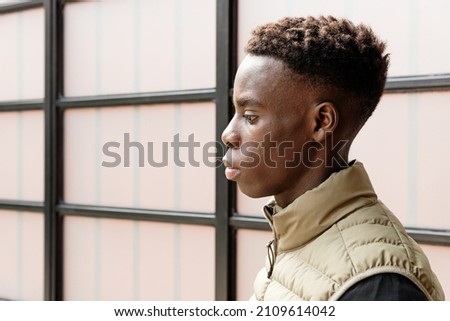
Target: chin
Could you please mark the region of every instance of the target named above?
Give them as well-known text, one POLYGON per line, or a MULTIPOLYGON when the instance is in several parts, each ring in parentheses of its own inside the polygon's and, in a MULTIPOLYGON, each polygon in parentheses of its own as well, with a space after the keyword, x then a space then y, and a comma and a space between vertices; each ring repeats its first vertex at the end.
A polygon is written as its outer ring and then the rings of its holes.
POLYGON ((257 188, 257 186, 242 186, 242 185, 238 183, 238 186, 241 192, 247 196, 251 198, 259 198, 264 197, 271 196, 274 194, 266 192, 265 192, 257 188))

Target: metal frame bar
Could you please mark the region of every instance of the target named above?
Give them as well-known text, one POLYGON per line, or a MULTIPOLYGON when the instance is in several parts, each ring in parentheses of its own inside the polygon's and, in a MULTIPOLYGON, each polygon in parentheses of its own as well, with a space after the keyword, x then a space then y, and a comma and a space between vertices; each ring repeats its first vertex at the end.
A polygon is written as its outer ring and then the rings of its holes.
POLYGON ((11 210, 22 211, 35 212, 42 213, 44 209, 44 203, 42 202, 29 201, 21 200, 7 200, 1 199, 0 202, 0 209, 5 210, 11 210))
MULTIPOLYGON (((228 222, 234 210, 235 206, 234 198, 235 192, 235 186, 225 178, 223 166, 219 166, 216 170, 216 219, 215 274, 216 278, 215 283, 216 287, 215 292, 215 296, 216 300, 234 300, 236 296, 236 239, 234 233, 228 222)), ((229 93, 232 86, 234 74, 236 70, 236 64, 237 15, 237 0, 217 0, 217 24, 216 37, 217 41, 216 52, 216 141, 221 141, 221 135, 232 115, 232 107, 229 93)))
POLYGON ((406 228, 406 232, 414 239, 421 244, 435 245, 444 246, 450 246, 450 230, 437 230, 433 229, 411 228, 406 228))
POLYGON ((34 100, 26 100, 18 101, 4 102, 0 102, 0 112, 15 111, 37 110, 43 110, 44 100, 38 99, 34 100))
POLYGON ((182 103, 208 101, 214 100, 215 96, 215 89, 198 89, 194 90, 184 90, 160 92, 129 94, 113 95, 106 95, 83 97, 61 97, 57 103, 58 107, 65 109, 72 108, 112 107, 116 106, 135 105, 164 104, 162 103, 182 103))
POLYGON ((6 14, 35 8, 40 7, 43 5, 43 0, 33 0, 35 1, 20 2, 3 5, 0 6, 0 15, 2 14, 6 14))
POLYGON ((61 112, 56 108, 56 104, 62 84, 59 70, 62 54, 61 50, 62 22, 62 13, 59 1, 55 0, 45 0, 44 4, 45 10, 45 100, 44 107, 45 135, 44 140, 45 144, 44 207, 44 300, 62 300, 63 274, 62 264, 63 232, 62 220, 57 213, 56 209, 62 195, 62 144, 63 136, 61 112))
POLYGON ((385 89, 385 93, 410 92, 432 91, 439 90, 450 90, 450 74, 438 74, 436 75, 420 75, 416 76, 394 77, 389 77, 386 84, 385 89))
POLYGON ((76 216, 119 219, 160 222, 203 225, 211 226, 215 226, 215 218, 214 213, 200 213, 192 212, 174 211, 156 210, 136 208, 125 208, 106 206, 83 205, 62 203, 57 206, 57 209, 61 216, 76 216))
MULTIPOLYGON (((425 229, 421 228, 406 227, 406 232, 414 239, 420 244, 424 244, 444 246, 450 246, 450 230, 425 229)), ((270 227, 264 218, 260 217, 256 217, 240 215, 236 213, 230 219, 230 225, 237 229, 248 229, 257 230, 270 231, 270 227)))
POLYGON ((263 217, 251 216, 247 216, 241 215, 237 213, 233 213, 235 214, 230 218, 229 223, 233 228, 238 229, 242 228, 242 229, 265 230, 269 231, 270 227, 268 223, 263 217))

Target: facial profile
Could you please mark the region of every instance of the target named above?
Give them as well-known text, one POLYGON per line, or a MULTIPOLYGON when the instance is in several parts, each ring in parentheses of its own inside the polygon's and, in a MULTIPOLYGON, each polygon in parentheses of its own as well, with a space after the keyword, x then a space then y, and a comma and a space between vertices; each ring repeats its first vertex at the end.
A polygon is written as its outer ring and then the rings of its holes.
POLYGON ((236 75, 233 96, 235 108, 235 114, 222 135, 222 140, 229 148, 224 160, 226 168, 225 173, 228 179, 236 181, 241 191, 251 197, 261 197, 271 195, 289 195, 298 189, 300 178, 306 173, 305 168, 306 161, 302 157, 302 151, 309 142, 313 141, 317 130, 316 105, 315 96, 308 88, 305 82, 280 60, 264 56, 248 55, 242 62, 236 75))
POLYGON ((369 28, 331 17, 286 18, 257 27, 248 42, 246 49, 247 55, 240 65, 235 79, 233 99, 236 113, 223 133, 222 140, 229 148, 224 160, 227 178, 236 182, 242 191, 250 197, 259 197, 274 195, 278 203, 288 203, 306 191, 318 185, 332 173, 348 166, 348 152, 353 139, 377 105, 383 90, 386 78, 389 56, 383 53, 386 45, 378 39, 369 28), (332 137, 338 140, 336 149, 332 137), (338 159, 336 164, 329 160, 338 159), (332 165, 325 166, 321 162, 332 165))

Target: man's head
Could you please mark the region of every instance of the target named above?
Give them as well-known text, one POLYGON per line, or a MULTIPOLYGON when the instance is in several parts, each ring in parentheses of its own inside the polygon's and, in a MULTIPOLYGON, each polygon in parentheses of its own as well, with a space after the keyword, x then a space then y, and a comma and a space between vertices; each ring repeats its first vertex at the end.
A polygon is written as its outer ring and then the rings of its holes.
MULTIPOLYGON (((312 87, 339 91, 344 97, 343 105, 337 108, 350 110, 357 117, 354 122, 355 130, 358 131, 373 112, 380 99, 385 85, 390 56, 384 54, 385 43, 380 41, 370 28, 361 24, 356 26, 351 22, 345 19, 337 19, 333 17, 285 18, 277 22, 263 25, 254 30, 246 48, 247 53, 254 55, 274 57, 282 61, 300 75, 309 81, 312 87)), ((341 114, 347 110, 340 110, 341 114)))
POLYGON ((346 166, 347 156, 351 141, 373 111, 379 100, 385 83, 388 61, 387 55, 383 56, 384 44, 378 41, 369 28, 361 26, 354 27, 349 21, 322 17, 318 19, 310 18, 286 18, 276 23, 267 24, 257 28, 248 43, 247 54, 236 74, 233 97, 236 113, 221 137, 230 149, 224 158, 227 178, 236 181, 243 192, 251 197, 274 196, 280 206, 286 205, 303 193, 319 184, 334 171, 346 166), (337 158, 337 163, 329 162, 337 158), (342 145, 341 140, 347 143, 342 145))

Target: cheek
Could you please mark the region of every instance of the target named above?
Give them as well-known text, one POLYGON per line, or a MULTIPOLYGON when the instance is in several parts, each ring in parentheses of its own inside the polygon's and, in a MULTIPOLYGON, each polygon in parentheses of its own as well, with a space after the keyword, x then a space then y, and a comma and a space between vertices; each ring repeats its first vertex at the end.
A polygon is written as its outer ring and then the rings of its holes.
POLYGON ((245 158, 245 166, 242 167, 242 175, 237 182, 242 192, 251 197, 261 197, 275 195, 285 188, 285 186, 295 178, 296 174, 294 173, 296 169, 290 168, 292 156, 292 148, 289 154, 286 150, 284 157, 282 157, 275 151, 268 152, 269 149, 258 148, 250 150, 245 158))
POLYGON ((247 169, 254 169, 260 166, 262 160, 261 155, 260 142, 255 141, 251 140, 247 140, 241 144, 240 148, 240 152, 241 156, 239 167, 247 169))
POLYGON ((280 133, 274 132, 269 136, 262 142, 260 151, 261 157, 267 167, 281 169, 294 166, 291 163, 295 162, 296 159, 298 159, 298 149, 299 151, 298 143, 292 139, 292 134, 288 135, 283 133, 280 136, 280 133))
POLYGON ((298 166, 298 162, 301 160, 304 147, 309 140, 305 123, 303 120, 295 120, 291 121, 287 120, 288 121, 280 122, 282 126, 271 132, 270 141, 266 141, 264 151, 265 155, 270 155, 272 160, 276 162, 278 166, 291 168, 298 166))

